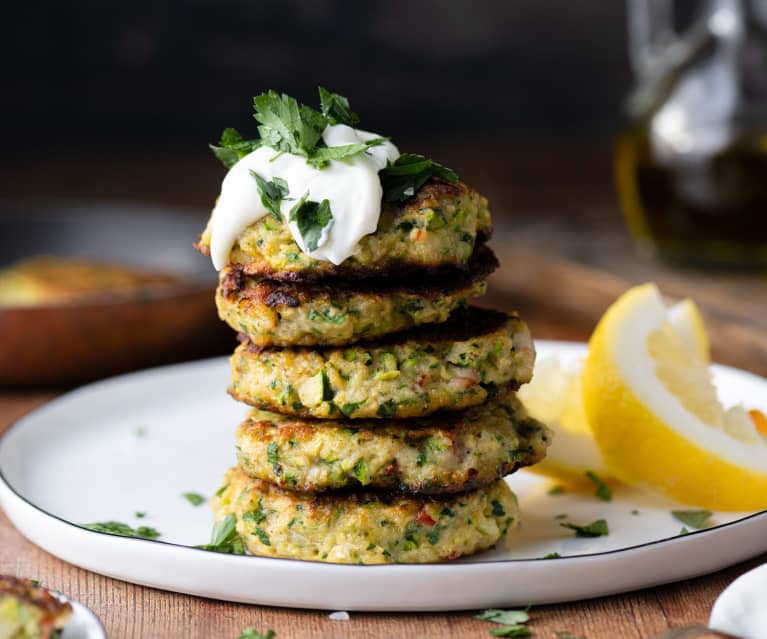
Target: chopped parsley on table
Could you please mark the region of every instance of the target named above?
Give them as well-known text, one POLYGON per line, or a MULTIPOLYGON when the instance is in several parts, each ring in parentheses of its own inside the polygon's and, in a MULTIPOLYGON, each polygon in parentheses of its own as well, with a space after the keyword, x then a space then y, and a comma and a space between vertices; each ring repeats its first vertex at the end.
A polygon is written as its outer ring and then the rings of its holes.
POLYGON ((502 624, 500 627, 490 630, 490 635, 498 637, 526 637, 531 636, 531 632, 525 625, 529 620, 528 610, 515 610, 490 609, 480 612, 475 618, 494 623, 502 624))
POLYGON ((265 635, 257 631, 252 627, 248 627, 243 630, 237 639, 272 639, 276 636, 276 632, 269 628, 265 635))

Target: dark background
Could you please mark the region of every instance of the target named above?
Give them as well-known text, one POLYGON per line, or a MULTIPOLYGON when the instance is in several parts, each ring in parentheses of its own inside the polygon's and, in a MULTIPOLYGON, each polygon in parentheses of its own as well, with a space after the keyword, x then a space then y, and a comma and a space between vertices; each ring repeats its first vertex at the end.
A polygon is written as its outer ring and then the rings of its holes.
POLYGON ((345 0, 187 0, 121 3, 78 0, 70 2, 6 2, 0 45, 4 69, 1 113, 4 143, 13 151, 39 153, 47 149, 140 148, 202 150, 228 125, 254 135, 255 125, 250 117, 251 96, 269 88, 283 90, 315 106, 318 83, 349 96, 365 127, 392 137, 403 147, 412 143, 470 142, 565 138, 610 139, 620 119, 620 106, 630 82, 626 51, 624 3, 619 0, 448 0, 349 1, 345 0))

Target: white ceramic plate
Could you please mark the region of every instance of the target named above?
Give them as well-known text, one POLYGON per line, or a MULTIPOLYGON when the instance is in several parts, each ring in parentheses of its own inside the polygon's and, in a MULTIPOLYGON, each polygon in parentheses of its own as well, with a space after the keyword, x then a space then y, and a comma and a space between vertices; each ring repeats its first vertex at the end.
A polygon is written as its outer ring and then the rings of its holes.
MULTIPOLYGON (((618 488, 611 503, 602 502, 589 495, 548 495, 549 481, 521 471, 509 479, 520 499, 524 523, 504 547, 453 563, 421 565, 355 566, 225 555, 189 548, 208 541, 212 518, 206 505, 194 508, 180 494, 191 490, 209 497, 234 459, 233 431, 247 410, 225 394, 230 368, 223 358, 144 371, 89 385, 57 399, 18 421, 0 441, 0 504, 21 533, 52 554, 90 570, 140 584, 219 599, 268 605, 344 610, 450 610, 559 602, 622 592, 704 574, 767 551, 767 513, 714 514, 712 528, 680 536, 681 525, 669 512, 680 505, 630 488, 618 488), (163 533, 159 543, 88 531, 73 524, 110 520, 154 526, 163 533), (610 535, 594 539, 577 539, 555 517, 562 514, 581 525, 603 516, 609 522, 610 535), (553 551, 563 556, 559 559, 541 559, 553 551), (148 513, 144 520, 133 517, 138 510, 148 513)), ((767 410, 767 380, 733 369, 715 366, 716 381, 724 401, 767 410)), ((565 360, 585 355, 585 344, 537 342, 540 358, 555 352, 565 360)))

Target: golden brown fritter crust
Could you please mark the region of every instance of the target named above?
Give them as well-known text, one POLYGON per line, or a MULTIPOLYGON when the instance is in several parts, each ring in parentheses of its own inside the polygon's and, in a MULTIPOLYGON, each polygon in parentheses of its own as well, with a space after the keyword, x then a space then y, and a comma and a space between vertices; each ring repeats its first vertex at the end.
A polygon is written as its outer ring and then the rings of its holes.
POLYGON ((543 459, 551 439, 551 432, 542 424, 529 416, 514 395, 509 393, 481 405, 461 411, 434 414, 426 418, 375 420, 307 420, 256 410, 239 426, 236 435, 238 461, 242 469, 254 478, 265 480, 290 490, 313 492, 361 487, 424 494, 457 493, 484 486, 524 466, 532 465, 543 459))
POLYGON ((423 324, 445 322, 452 312, 466 304, 468 298, 482 295, 486 288, 485 279, 497 266, 498 262, 491 250, 483 244, 476 249, 469 266, 470 271, 456 270, 450 278, 432 278, 372 279, 347 282, 334 280, 299 284, 247 277, 239 266, 226 267, 222 272, 216 299, 220 317, 234 329, 247 335, 253 343, 262 346, 339 345, 373 340, 423 324))

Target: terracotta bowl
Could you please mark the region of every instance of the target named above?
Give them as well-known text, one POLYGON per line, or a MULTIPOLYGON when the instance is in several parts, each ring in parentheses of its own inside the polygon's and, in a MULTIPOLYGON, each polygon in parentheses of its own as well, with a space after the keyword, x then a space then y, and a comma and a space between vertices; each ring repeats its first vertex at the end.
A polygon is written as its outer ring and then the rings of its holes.
POLYGON ((213 295, 217 279, 209 260, 191 248, 206 220, 206 212, 183 211, 147 205, 77 203, 73 202, 0 203, 0 267, 32 255, 74 256, 129 264, 173 274, 180 279, 171 286, 137 291, 127 296, 106 296, 84 302, 28 307, 0 307, 0 387, 57 387, 68 386, 135 369, 229 352, 234 346, 234 334, 217 318, 213 295))

